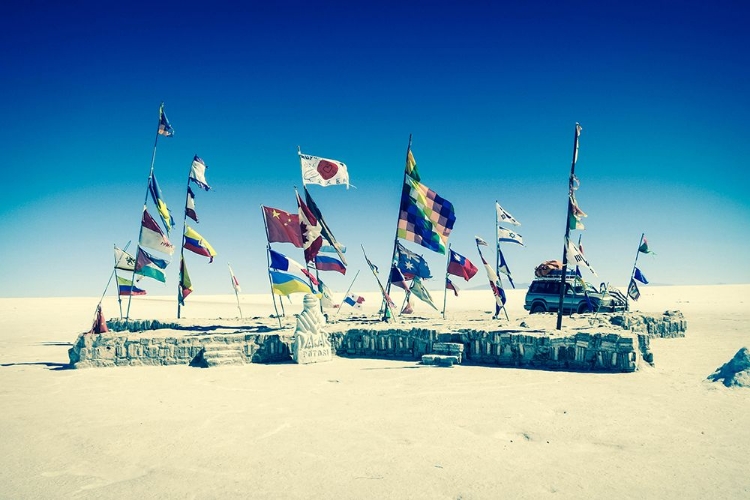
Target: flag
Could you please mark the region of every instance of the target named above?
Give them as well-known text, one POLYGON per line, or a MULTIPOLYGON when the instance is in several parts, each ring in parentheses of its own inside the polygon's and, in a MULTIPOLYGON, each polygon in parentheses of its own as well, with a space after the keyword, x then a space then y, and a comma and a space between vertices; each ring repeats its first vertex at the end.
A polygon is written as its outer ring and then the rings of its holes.
POLYGON ((147 292, 135 286, 132 280, 118 276, 117 277, 118 289, 118 293, 120 296, 139 295, 145 295, 147 292))
MULTIPOLYGON (((327 224, 324 220, 321 212, 312 198, 306 188, 304 188, 306 204, 310 211, 317 220, 320 226, 322 237, 331 245, 325 245, 326 247, 330 246, 338 255, 343 264, 347 265, 346 260, 340 248, 344 248, 335 238, 327 224)), ((318 251, 322 251, 323 246, 321 243, 321 249, 318 251)))
POLYGON ((414 276, 418 276, 421 278, 428 279, 432 277, 428 264, 422 256, 405 248, 401 243, 397 242, 396 248, 397 256, 397 266, 407 280, 411 280, 414 276))
POLYGON ((175 223, 167 206, 163 199, 162 194, 155 176, 153 173, 149 179, 149 191, 162 221, 167 232, 168 235, 171 228, 175 226, 175 223))
POLYGON ((480 237, 479 236, 475 236, 475 240, 477 245, 486 246, 488 246, 488 243, 480 237))
POLYGON ((269 243, 276 242, 287 243, 291 243, 296 247, 303 248, 303 242, 300 230, 300 223, 298 214, 293 214, 274 208, 263 206, 264 215, 269 243))
POLYGON ((346 274, 346 268, 343 262, 342 262, 333 256, 325 255, 319 253, 319 254, 315 256, 315 268, 319 270, 328 271, 334 271, 338 272, 342 274, 346 274))
POLYGON ((301 273, 307 277, 313 285, 318 285, 318 281, 313 274, 309 272, 305 266, 289 258, 284 255, 269 248, 270 262, 269 267, 280 271, 296 271, 301 273))
POLYGON ((332 291, 330 289, 322 280, 319 280, 318 289, 320 296, 320 300, 322 308, 336 308, 340 306, 334 303, 332 291))
POLYGON ((185 306, 184 300, 193 290, 192 285, 187 268, 184 259, 185 258, 181 258, 180 273, 179 289, 178 298, 179 304, 185 306))
POLYGON ((194 198, 195 196, 190 187, 188 185, 187 190, 187 194, 185 211, 185 215, 193 220, 197 223, 199 222, 198 219, 197 214, 195 210, 195 203, 194 198))
POLYGON ((345 184, 349 189, 349 177, 347 167, 344 163, 336 160, 327 159, 309 155, 305 155, 300 152, 299 155, 301 164, 303 184, 315 184, 323 186, 338 185, 345 184))
MULTIPOLYGON (((594 305, 589 296, 587 289, 586 283, 583 278, 578 266, 576 266, 575 273, 575 280, 579 283, 583 290, 584 295, 587 303, 588 310, 593 312, 595 309, 594 305)), ((582 248, 579 242, 579 247, 582 252, 582 248)))
POLYGON ((452 290, 453 291, 455 296, 458 296, 458 287, 452 283, 451 279, 446 277, 446 289, 452 290))
POLYGON ((454 251, 450 249, 449 263, 447 269, 447 273, 462 277, 467 281, 471 279, 477 272, 476 266, 468 259, 454 251))
POLYGON ((376 277, 379 275, 379 271, 378 267, 371 262, 368 257, 364 254, 365 259, 369 267, 373 273, 376 277))
POLYGON ((86 333, 93 334, 99 334, 109 332, 106 324, 106 320, 103 315, 100 303, 97 308, 91 330, 86 333))
POLYGON ((140 246, 159 251, 166 254, 171 255, 175 252, 175 248, 161 230, 157 223, 144 207, 142 215, 142 227, 139 242, 140 246))
POLYGON ((405 173, 413 179, 418 182, 421 180, 418 172, 417 167, 416 161, 411 150, 411 141, 410 143, 407 152, 406 164, 405 169, 405 173))
POLYGON ((133 271, 135 268, 135 258, 131 255, 115 246, 114 248, 115 262, 115 268, 120 270, 133 271))
POLYGON ((296 195, 298 204, 300 233, 302 237, 302 245, 306 262, 313 262, 322 245, 323 238, 321 234, 322 230, 320 225, 317 219, 297 193, 296 195))
POLYGON ((287 296, 293 293, 305 293, 314 294, 314 292, 308 283, 307 283, 298 277, 284 272, 271 270, 270 272, 272 283, 272 290, 274 294, 287 296))
POLYGON ((351 293, 344 299, 344 303, 356 309, 360 310, 363 308, 363 304, 366 298, 355 294, 351 293))
POLYGON ((447 241, 456 219, 453 206, 449 201, 441 197, 435 192, 407 175, 403 186, 397 232, 397 237, 416 243, 438 253, 445 254, 447 241))
POLYGON ((507 242, 516 243, 524 246, 523 239, 521 235, 510 230, 499 226, 497 228, 497 236, 498 242, 507 242))
POLYGON ((590 272, 596 276, 597 274, 586 259, 582 253, 573 243, 568 240, 567 243, 567 247, 566 258, 568 263, 573 263, 577 266, 582 265, 588 268, 590 272))
POLYGON ((196 155, 195 155, 191 165, 191 169, 189 175, 189 180, 192 181, 200 187, 207 191, 211 189, 206 180, 205 176, 205 172, 207 167, 202 159, 196 155))
POLYGON ((521 224, 509 213, 502 208, 496 200, 497 224, 506 223, 511 224, 517 226, 521 224))
POLYGON ((576 123, 575 128, 575 142, 574 153, 573 164, 577 164, 578 154, 578 142, 582 128, 579 123, 576 123))
POLYGON ((159 119, 158 134, 166 137, 170 137, 174 135, 174 131, 170 124, 164 111, 164 106, 163 102, 160 106, 159 115, 159 119))
POLYGON ((428 304, 436 310, 438 309, 433 302, 431 296, 429 292, 422 283, 421 279, 416 275, 413 280, 410 288, 410 292, 420 299, 428 304))
POLYGON ((495 315, 496 317, 506 302, 506 296, 500 280, 497 274, 486 261, 483 256, 478 246, 479 255, 485 269, 491 289, 495 298, 496 307, 495 310, 495 315))
POLYGON ((392 265, 389 279, 390 283, 405 290, 408 290, 408 286, 406 282, 406 279, 400 269, 396 266, 392 265))
POLYGON ((209 262, 213 262, 213 258, 217 255, 212 246, 198 233, 187 225, 185 225, 184 242, 184 248, 193 252, 210 258, 209 262))
POLYGON ((642 243, 638 250, 639 252, 647 254, 651 253, 655 253, 649 249, 648 244, 648 243, 645 237, 642 239, 642 243))
POLYGON ((636 301, 638 300, 640 296, 640 292, 634 279, 631 279, 627 292, 629 297, 633 300, 636 301))
POLYGON ((239 283, 233 272, 233 271, 230 265, 228 264, 231 280, 232 286, 236 293, 237 293, 241 292, 241 288, 239 283))
POLYGON ((503 254, 500 250, 498 244, 498 251, 499 263, 497 267, 497 271, 507 276, 509 282, 514 289, 515 287, 512 279, 511 272, 504 258, 503 254))
POLYGON ((167 267, 168 263, 167 260, 159 259, 149 254, 139 247, 136 258, 135 274, 137 274, 154 279, 158 281, 165 282, 165 273, 162 271, 167 267))
POLYGON ((339 244, 339 245, 335 247, 331 245, 325 244, 323 244, 320 249, 320 252, 331 253, 346 253, 346 246, 339 244))
POLYGON ((644 284, 648 284, 648 280, 646 278, 638 268, 636 266, 634 273, 634 279, 639 281, 644 284))
POLYGON ((572 190, 569 196, 570 205, 569 220, 569 228, 572 230, 584 230, 585 227, 581 219, 588 216, 579 207, 572 190))

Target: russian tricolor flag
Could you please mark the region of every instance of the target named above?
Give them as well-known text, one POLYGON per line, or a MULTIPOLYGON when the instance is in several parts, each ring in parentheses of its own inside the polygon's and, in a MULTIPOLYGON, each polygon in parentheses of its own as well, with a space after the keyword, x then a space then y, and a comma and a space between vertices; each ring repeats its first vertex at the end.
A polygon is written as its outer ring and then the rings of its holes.
POLYGON ((336 271, 342 274, 346 274, 346 268, 344 264, 340 260, 335 257, 321 254, 315 255, 315 265, 316 269, 320 270, 329 271, 336 271))

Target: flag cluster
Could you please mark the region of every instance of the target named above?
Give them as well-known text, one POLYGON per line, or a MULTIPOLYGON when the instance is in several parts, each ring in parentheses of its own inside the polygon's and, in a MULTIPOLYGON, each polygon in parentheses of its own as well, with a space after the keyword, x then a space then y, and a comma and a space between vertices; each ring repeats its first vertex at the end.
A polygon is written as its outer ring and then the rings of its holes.
MULTIPOLYGON (((520 222, 496 202, 496 239, 498 260, 496 268, 496 272, 506 275, 512 287, 515 288, 509 267, 500 248, 500 243, 503 242, 515 243, 524 246, 523 239, 521 235, 510 229, 504 227, 500 224, 510 224, 514 226, 519 226, 520 222)), ((480 240, 482 239, 477 236, 477 244, 481 246, 480 240)))
POLYGON ((487 246, 486 241, 479 237, 476 238, 477 249, 486 272, 491 290, 495 299, 495 318, 500 312, 500 311, 504 306, 506 302, 506 296, 500 278, 493 268, 486 261, 481 251, 480 246, 487 246))

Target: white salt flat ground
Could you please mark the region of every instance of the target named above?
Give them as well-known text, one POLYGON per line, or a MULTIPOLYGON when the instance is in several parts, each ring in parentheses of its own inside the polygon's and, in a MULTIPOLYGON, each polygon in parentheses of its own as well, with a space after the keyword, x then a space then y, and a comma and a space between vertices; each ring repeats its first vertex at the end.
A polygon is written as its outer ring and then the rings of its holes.
MULTIPOLYGON (((182 366, 63 370, 69 345, 90 323, 96 298, 0 299, 0 498, 465 498, 750 498, 750 389, 729 389, 704 379, 743 346, 750 346, 750 285, 687 287, 645 287, 636 308, 646 311, 682 310, 688 322, 687 338, 651 340, 656 363, 631 374, 593 374, 462 366, 451 368, 424 367, 411 362, 336 358, 331 363, 303 366, 291 364, 231 366, 201 370, 182 366)), ((486 291, 469 292, 448 301, 448 321, 487 317, 493 301, 486 291)), ((193 318, 232 318, 238 314, 233 296, 191 297, 183 315, 193 318)), ((150 297, 133 304, 133 317, 175 317, 173 299, 150 297)), ((272 310, 267 296, 242 296, 244 316, 268 316, 272 310)), ((523 291, 509 292, 511 320, 530 320, 522 309, 523 291)), ((108 318, 117 315, 117 303, 108 296, 103 309, 108 318)), ((302 297, 297 297, 286 313, 299 312, 302 297)), ((376 310, 376 295, 368 293, 368 311, 376 310)), ((533 319, 553 329, 553 316, 533 319)), ((418 314, 437 316, 418 303, 418 314)))

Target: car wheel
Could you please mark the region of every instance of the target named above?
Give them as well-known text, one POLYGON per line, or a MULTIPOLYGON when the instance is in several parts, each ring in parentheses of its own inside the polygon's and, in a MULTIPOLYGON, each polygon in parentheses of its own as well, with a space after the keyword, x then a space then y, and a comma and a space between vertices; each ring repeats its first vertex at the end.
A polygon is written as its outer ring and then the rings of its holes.
POLYGON ((579 304, 578 310, 578 314, 582 314, 588 312, 589 310, 588 304, 584 302, 583 302, 579 304))
POLYGON ((547 310, 546 306, 542 303, 537 302, 533 304, 530 312, 533 314, 538 313, 542 313, 547 312, 547 310))

